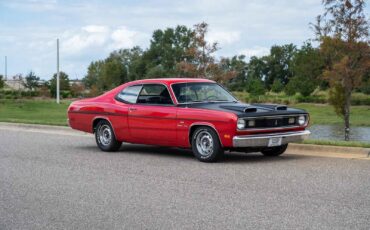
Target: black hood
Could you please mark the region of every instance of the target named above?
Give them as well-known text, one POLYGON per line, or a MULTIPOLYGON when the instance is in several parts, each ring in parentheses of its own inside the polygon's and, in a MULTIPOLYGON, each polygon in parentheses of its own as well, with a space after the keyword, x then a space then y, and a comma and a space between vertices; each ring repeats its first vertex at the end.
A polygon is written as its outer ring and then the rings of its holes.
POLYGON ((301 109, 290 108, 284 105, 268 104, 247 104, 239 102, 231 102, 227 103, 223 102, 206 102, 202 103, 196 103, 182 104, 178 106, 184 107, 204 109, 215 110, 230 112, 235 114, 239 117, 254 117, 263 116, 278 115, 301 114, 306 114, 307 112, 301 109))

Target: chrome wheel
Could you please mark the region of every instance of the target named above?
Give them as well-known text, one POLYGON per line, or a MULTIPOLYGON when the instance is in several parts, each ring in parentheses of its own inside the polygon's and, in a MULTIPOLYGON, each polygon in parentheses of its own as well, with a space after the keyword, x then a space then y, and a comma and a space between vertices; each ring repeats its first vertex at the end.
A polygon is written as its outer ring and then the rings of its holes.
POLYGON ((97 132, 99 141, 102 145, 107 146, 111 143, 112 139, 112 133, 111 128, 107 125, 106 124, 99 127, 97 132))
POLYGON ((213 154, 214 149, 213 148, 213 139, 211 135, 208 131, 204 130, 201 130, 196 137, 196 147, 198 151, 203 157, 207 157, 213 154))

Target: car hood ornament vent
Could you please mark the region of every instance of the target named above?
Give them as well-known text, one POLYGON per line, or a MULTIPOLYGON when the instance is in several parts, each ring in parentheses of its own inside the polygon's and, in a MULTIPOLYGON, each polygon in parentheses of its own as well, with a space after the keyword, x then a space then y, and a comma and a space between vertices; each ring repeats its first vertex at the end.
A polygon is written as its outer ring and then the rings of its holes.
POLYGON ((256 112, 257 110, 257 108, 253 106, 245 105, 233 105, 235 106, 231 105, 223 105, 219 107, 225 109, 229 110, 233 110, 235 111, 248 113, 252 112, 256 112))
POLYGON ((247 113, 252 112, 256 112, 257 110, 257 108, 253 107, 248 107, 244 109, 244 112, 247 113))
POLYGON ((254 106, 270 110, 275 110, 279 111, 283 110, 287 110, 287 106, 285 105, 269 104, 251 104, 254 106))

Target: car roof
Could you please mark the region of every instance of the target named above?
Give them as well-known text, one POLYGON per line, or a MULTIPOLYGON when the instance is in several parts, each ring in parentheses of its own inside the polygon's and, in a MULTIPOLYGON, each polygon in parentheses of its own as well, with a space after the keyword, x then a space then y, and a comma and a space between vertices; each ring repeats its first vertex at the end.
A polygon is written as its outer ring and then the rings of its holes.
POLYGON ((160 83, 169 85, 175 83, 180 83, 185 82, 189 83, 190 82, 207 82, 214 83, 214 81, 206 79, 198 78, 156 78, 154 79, 148 79, 138 80, 130 82, 129 81, 130 85, 132 84, 151 83, 160 83))

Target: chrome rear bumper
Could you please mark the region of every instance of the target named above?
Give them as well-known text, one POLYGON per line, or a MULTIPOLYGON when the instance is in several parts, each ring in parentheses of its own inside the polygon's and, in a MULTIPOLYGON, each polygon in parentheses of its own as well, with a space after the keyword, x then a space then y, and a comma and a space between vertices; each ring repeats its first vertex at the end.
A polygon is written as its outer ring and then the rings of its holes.
POLYGON ((277 138, 281 137, 282 138, 281 145, 286 144, 292 142, 300 142, 306 139, 307 139, 311 132, 309 130, 305 130, 303 131, 289 132, 281 133, 265 134, 251 135, 235 136, 233 139, 233 147, 267 147, 269 142, 270 138, 277 138))

